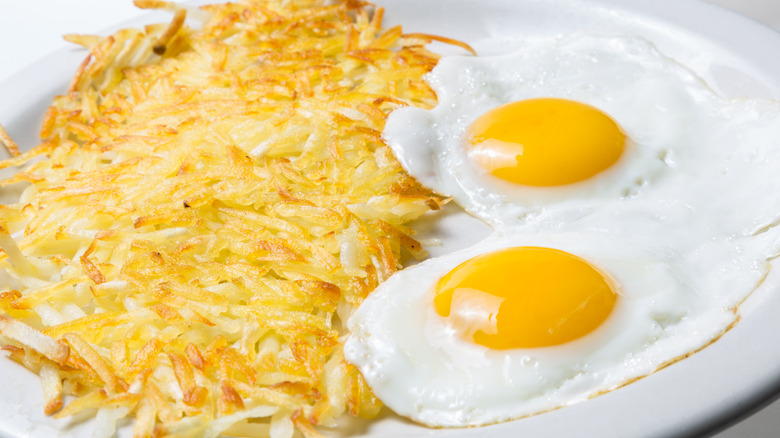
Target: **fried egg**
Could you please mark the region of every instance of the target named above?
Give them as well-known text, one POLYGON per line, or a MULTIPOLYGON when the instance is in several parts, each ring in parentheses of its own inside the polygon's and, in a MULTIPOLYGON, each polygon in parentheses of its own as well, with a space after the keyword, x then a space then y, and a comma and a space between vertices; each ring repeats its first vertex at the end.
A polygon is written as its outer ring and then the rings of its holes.
POLYGON ((691 275, 703 269, 691 255, 652 243, 652 239, 615 239, 602 235, 533 233, 524 235, 494 236, 474 247, 430 260, 394 275, 369 296, 348 323, 351 334, 345 345, 345 357, 358 367, 377 396, 395 412, 429 426, 476 426, 518 418, 575 403, 616 388, 703 347, 722 334, 735 319, 734 307, 740 298, 724 285, 733 285, 728 276, 739 272, 748 288, 762 277, 764 270, 739 257, 735 250, 719 246, 719 255, 727 255, 705 282, 691 275))
POLYGON ((737 322, 739 306, 765 278, 769 260, 780 253, 780 179, 776 178, 780 156, 780 103, 768 100, 723 98, 715 94, 699 77, 640 38, 580 36, 524 41, 519 52, 496 57, 444 57, 428 78, 440 101, 432 110, 403 108, 390 115, 384 134, 406 169, 426 186, 454 198, 459 205, 493 227, 494 233, 483 242, 397 273, 373 292, 348 322, 351 334, 345 345, 345 357, 358 368, 378 397, 397 413, 430 426, 477 426, 518 418, 565 406, 615 389, 707 346, 737 322))
POLYGON ((427 79, 437 94, 440 103, 433 109, 405 108, 391 113, 383 134, 405 168, 425 185, 443 194, 450 195, 467 211, 491 223, 514 223, 516 219, 550 204, 589 202, 595 199, 612 200, 634 196, 666 175, 680 150, 693 140, 692 133, 699 127, 697 94, 706 89, 698 77, 660 54, 646 41, 638 38, 611 38, 580 35, 570 38, 524 42, 520 51, 508 55, 492 57, 444 57, 427 79))

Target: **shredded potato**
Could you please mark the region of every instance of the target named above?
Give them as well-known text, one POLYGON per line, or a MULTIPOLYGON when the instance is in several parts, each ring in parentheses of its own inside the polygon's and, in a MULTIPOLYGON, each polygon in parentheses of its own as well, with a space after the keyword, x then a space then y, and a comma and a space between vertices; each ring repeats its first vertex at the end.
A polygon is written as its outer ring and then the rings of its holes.
POLYGON ((63 96, 57 97, 45 115, 40 145, 21 153, 1 128, 0 139, 13 155, 0 166, 17 172, 0 183, 4 190, 22 189, 17 203, 0 206, 0 275, 5 286, 0 292, 0 338, 9 356, 40 375, 46 413, 61 418, 87 411, 95 413, 95 436, 112 436, 118 419, 134 415, 133 436, 216 436, 224 434, 281 438, 293 435, 318 436, 314 426, 329 426, 343 413, 371 417, 382 407, 360 376, 342 357, 343 323, 369 292, 399 268, 402 250, 418 258, 425 254, 406 224, 447 201, 420 187, 400 166, 380 136, 387 113, 402 105, 433 106, 436 98, 422 78, 438 61, 423 45, 434 40, 458 43, 424 34, 404 36, 400 28, 381 29, 382 10, 356 0, 332 3, 314 0, 248 0, 193 9, 162 1, 136 0, 138 7, 167 9, 175 15, 171 23, 121 30, 108 37, 70 35, 66 38, 91 50, 63 96), (184 17, 196 15, 204 21, 191 28, 184 17))

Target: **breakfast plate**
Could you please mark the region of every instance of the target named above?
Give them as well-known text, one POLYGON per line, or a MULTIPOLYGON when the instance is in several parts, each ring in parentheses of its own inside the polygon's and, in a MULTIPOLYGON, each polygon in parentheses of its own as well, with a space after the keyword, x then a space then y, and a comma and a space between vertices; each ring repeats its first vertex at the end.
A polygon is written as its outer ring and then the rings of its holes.
MULTIPOLYGON (((696 1, 591 0, 587 1, 561 0, 492 1, 462 0, 386 0, 377 3, 386 7, 386 25, 403 24, 405 31, 438 34, 466 41, 481 54, 490 55, 507 51, 507 34, 550 36, 575 32, 604 35, 637 35, 650 41, 662 52, 689 67, 719 93, 728 97, 780 98, 780 59, 766 55, 780 47, 780 34, 727 11, 696 1)), ((514 436, 694 436, 714 431, 774 396, 780 387, 780 352, 770 335, 780 329, 776 315, 780 310, 780 274, 774 269, 741 307, 741 321, 718 341, 699 352, 660 371, 602 396, 529 418, 477 429, 427 429, 390 414, 372 422, 354 422, 328 434, 373 437, 412 436, 464 437, 469 436, 503 437, 514 436)), ((84 55, 81 51, 69 49, 55 52, 0 83, 0 119, 20 145, 34 145, 38 125, 50 98, 65 89, 69 78, 84 55)), ((32 436, 90 436, 89 422, 56 421, 42 415, 39 385, 35 376, 5 359, 0 365, 0 382, 7 392, 0 402, 0 433, 13 437, 32 436)), ((455 211, 429 231, 444 242, 430 250, 435 257, 466 246, 488 230, 473 218, 455 211)), ((139 25, 154 18, 145 16, 122 25, 139 25)), ((455 53, 458 49, 437 46, 433 48, 455 53)))

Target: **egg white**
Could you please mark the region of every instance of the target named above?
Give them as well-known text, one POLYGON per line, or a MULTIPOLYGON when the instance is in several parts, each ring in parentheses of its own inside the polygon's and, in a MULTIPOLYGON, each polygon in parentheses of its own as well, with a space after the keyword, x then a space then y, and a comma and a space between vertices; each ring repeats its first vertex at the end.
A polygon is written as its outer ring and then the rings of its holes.
POLYGON ((547 205, 568 201, 573 205, 632 197, 658 182, 674 167, 680 150, 697 141, 699 133, 714 126, 701 110, 701 96, 711 93, 696 75, 661 54, 648 41, 637 38, 601 37, 577 35, 566 38, 524 41, 520 50, 510 54, 492 57, 444 57, 427 78, 440 100, 434 109, 404 108, 393 112, 387 121, 384 136, 407 171, 431 189, 454 198, 464 209, 492 224, 509 224, 547 205), (472 164, 467 157, 464 136, 467 128, 478 117, 491 109, 510 102, 540 97, 566 98, 594 106, 612 117, 628 136, 627 148, 620 160, 609 169, 583 182, 556 187, 526 187, 501 180, 472 164))
MULTIPOLYGON (((689 276, 692 259, 663 245, 656 245, 649 239, 613 239, 600 235, 532 233, 507 236, 499 233, 468 249, 430 260, 394 275, 370 295, 349 321, 350 336, 344 347, 346 359, 356 365, 377 396, 395 412, 424 424, 435 426, 477 426, 513 419, 567 405, 618 387, 638 377, 644 376, 679 357, 703 347, 723 333, 736 318, 734 297, 729 290, 718 289, 699 294, 700 281, 689 276), (579 339, 559 346, 527 349, 495 350, 462 340, 433 307, 434 288, 439 278, 464 261, 481 254, 512 246, 539 246, 559 249, 584 258, 612 277, 619 289, 620 296, 610 317, 599 328, 579 339)), ((717 268, 727 268, 713 274, 721 280, 736 272, 730 265, 748 270, 754 281, 764 273, 732 257, 717 268)), ((522 279, 517 278, 517 285, 522 288, 522 279)))

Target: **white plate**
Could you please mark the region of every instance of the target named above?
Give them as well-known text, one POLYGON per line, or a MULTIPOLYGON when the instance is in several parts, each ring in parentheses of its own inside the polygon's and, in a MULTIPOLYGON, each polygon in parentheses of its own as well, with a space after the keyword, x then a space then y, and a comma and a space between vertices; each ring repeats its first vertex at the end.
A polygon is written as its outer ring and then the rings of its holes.
MULTIPOLYGON (((453 430, 428 430, 392 416, 358 426, 350 432, 357 436, 375 437, 416 436, 453 437, 567 436, 620 437, 692 436, 710 432, 766 401, 780 390, 780 349, 774 335, 780 332, 780 272, 776 269, 742 308, 743 320, 716 343, 693 356, 619 390, 573 406, 518 421, 477 429, 453 430)), ((780 34, 725 10, 694 0, 579 0, 384 0, 387 24, 403 23, 405 30, 440 34, 468 41, 484 53, 500 50, 496 42, 507 28, 533 35, 583 31, 596 33, 641 35, 653 41, 663 51, 692 68, 725 95, 780 98, 780 57, 772 55, 780 50, 780 34)), ((84 52, 63 48, 4 79, 10 68, 0 71, 0 120, 23 146, 34 144, 43 111, 53 95, 63 91, 84 52)), ((0 402, 0 434, 13 437, 91 436, 90 425, 53 420, 42 415, 40 388, 36 377, 3 358, 0 362, 0 385, 4 390, 0 402)), ((15 21, 0 8, 0 27, 38 26, 15 21)), ((62 21, 70 15, 88 17, 72 2, 62 21)), ((25 40, 1 39, 0 47, 23 44, 25 40)), ((59 5, 54 1, 27 3, 47 11, 46 4, 59 5)), ((444 250, 464 243, 455 237, 444 250)), ((0 59, 13 61, 17 59, 0 51, 0 59)), ((149 17, 131 21, 133 25, 149 22, 149 17)), ((91 31, 104 27, 100 22, 85 30, 91 31)), ((461 224, 447 224, 449 231, 461 224)))

